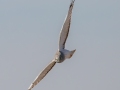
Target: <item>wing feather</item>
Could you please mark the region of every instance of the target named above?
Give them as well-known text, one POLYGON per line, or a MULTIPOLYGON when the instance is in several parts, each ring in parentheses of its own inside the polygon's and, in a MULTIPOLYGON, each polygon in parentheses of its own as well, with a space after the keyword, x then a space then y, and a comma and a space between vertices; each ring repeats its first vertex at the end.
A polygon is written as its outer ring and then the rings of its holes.
POLYGON ((28 89, 29 90, 30 90, 42 80, 53 67, 56 63, 54 60, 53 61, 49 63, 49 65, 45 68, 43 70, 36 78, 33 82, 28 89))
POLYGON ((62 29, 60 33, 59 47, 59 49, 64 49, 65 47, 65 45, 69 32, 71 20, 71 16, 74 3, 75 0, 72 0, 72 1, 69 8, 67 16, 64 23, 62 27, 62 29))

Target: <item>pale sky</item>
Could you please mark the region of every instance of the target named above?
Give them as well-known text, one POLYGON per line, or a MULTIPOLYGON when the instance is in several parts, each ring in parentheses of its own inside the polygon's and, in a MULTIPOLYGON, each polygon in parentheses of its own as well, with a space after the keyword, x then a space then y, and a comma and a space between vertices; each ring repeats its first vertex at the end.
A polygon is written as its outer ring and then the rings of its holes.
MULTIPOLYGON (((120 90, 120 0, 76 0, 74 5, 71 24, 70 33, 66 45, 66 49, 72 50, 76 48, 76 51, 72 58, 67 60, 60 64, 56 64, 55 66, 48 74, 38 85, 33 88, 33 90, 120 90)), ((0 90, 27 90, 29 86, 33 81, 41 70, 52 60, 56 51, 58 47, 59 33, 63 24, 65 17, 67 13, 70 2, 70 0, 0 0, 0 90)))

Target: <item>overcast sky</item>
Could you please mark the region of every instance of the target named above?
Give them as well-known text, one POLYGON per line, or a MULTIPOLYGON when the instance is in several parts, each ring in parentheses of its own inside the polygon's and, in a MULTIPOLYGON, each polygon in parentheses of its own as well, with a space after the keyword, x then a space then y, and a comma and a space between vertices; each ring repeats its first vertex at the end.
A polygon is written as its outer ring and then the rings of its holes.
MULTIPOLYGON (((66 48, 70 50, 76 49, 76 51, 72 58, 67 60, 60 64, 56 64, 55 66, 48 74, 33 90, 120 90, 120 0, 76 0, 73 9, 72 20, 69 37, 67 38, 66 48)), ((53 58, 55 53, 58 48, 59 33, 63 24, 65 17, 67 13, 70 2, 70 0, 0 0, 0 90, 27 90, 29 86, 33 81, 38 74, 53 58)))

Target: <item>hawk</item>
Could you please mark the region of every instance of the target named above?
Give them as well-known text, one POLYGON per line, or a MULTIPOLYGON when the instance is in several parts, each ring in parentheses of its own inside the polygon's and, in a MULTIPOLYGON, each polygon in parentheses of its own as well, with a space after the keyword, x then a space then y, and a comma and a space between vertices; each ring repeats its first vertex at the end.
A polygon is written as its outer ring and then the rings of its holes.
POLYGON ((40 73, 33 82, 28 89, 29 90, 30 90, 42 80, 53 67, 56 63, 62 63, 64 60, 69 59, 70 59, 76 50, 76 49, 71 51, 66 49, 65 50, 65 45, 69 32, 71 20, 71 16, 74 3, 75 0, 72 0, 70 4, 67 16, 65 19, 65 21, 62 27, 62 29, 60 33, 59 46, 59 47, 55 55, 53 60, 41 71, 43 72, 40 72, 40 73))

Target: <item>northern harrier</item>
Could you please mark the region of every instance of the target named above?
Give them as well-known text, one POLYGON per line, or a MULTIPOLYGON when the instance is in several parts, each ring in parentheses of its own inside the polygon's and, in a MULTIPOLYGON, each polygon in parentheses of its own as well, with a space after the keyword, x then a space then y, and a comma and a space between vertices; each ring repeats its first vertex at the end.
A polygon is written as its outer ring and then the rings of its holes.
POLYGON ((62 29, 60 33, 59 47, 57 53, 55 55, 54 59, 50 62, 46 68, 45 67, 41 73, 40 71, 40 73, 33 82, 28 89, 29 90, 30 90, 42 80, 53 67, 56 63, 61 63, 66 59, 67 59, 71 58, 74 53, 76 50, 77 49, 70 51, 66 49, 65 48, 65 43, 67 39, 70 27, 71 20, 71 16, 74 3, 75 0, 72 0, 69 7, 68 13, 63 26, 62 25, 62 29))

